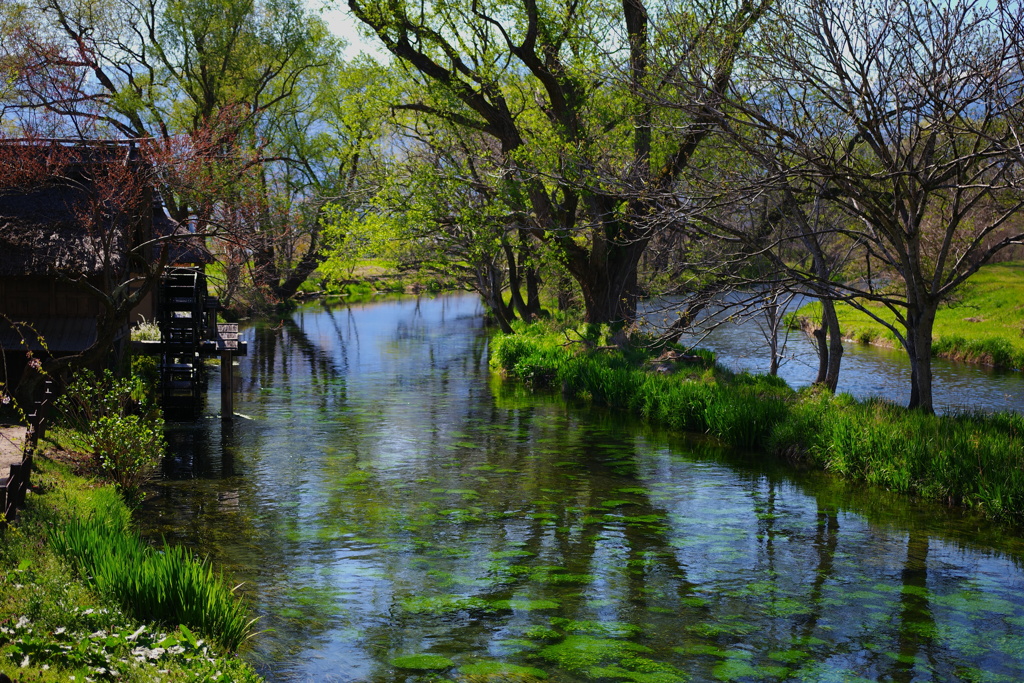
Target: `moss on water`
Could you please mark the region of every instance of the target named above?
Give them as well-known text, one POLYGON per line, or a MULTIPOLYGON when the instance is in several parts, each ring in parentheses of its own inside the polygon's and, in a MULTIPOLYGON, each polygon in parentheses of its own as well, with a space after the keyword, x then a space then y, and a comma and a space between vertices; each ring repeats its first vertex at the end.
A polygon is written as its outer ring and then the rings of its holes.
POLYGON ((553 629, 543 626, 533 626, 526 629, 524 632, 525 637, 534 640, 556 640, 562 637, 562 633, 553 629))
POLYGON ((742 678, 751 678, 758 677, 758 670, 747 661, 746 658, 737 658, 733 657, 725 660, 717 665, 712 669, 712 674, 717 680, 724 681, 733 681, 742 678))
POLYGON ((568 633, 623 638, 627 638, 637 634, 643 629, 636 625, 620 621, 600 621, 576 620, 561 618, 552 618, 551 625, 568 633))
POLYGON ((458 667, 460 674, 488 681, 503 681, 514 680, 526 683, 531 679, 547 679, 547 673, 543 670, 538 668, 516 665, 498 661, 482 661, 458 667))
POLYGON ((509 600, 496 600, 489 603, 493 608, 499 610, 526 611, 546 610, 557 609, 560 605, 559 601, 544 599, 511 599, 509 600))
POLYGON ((456 595, 442 595, 440 596, 424 596, 410 597, 402 600, 400 604, 403 610, 411 614, 439 616, 461 611, 486 611, 493 609, 486 599, 456 595))
POLYGON ((600 666, 622 666, 628 669, 633 669, 626 663, 638 663, 642 658, 638 655, 651 652, 650 648, 625 640, 595 637, 590 635, 568 635, 559 642, 543 648, 537 655, 570 672, 581 673, 600 666))
POLYGON ((440 655, 430 654, 418 654, 398 657, 391 660, 392 665, 399 668, 406 669, 428 671, 436 671, 445 670, 453 667, 454 663, 452 660, 440 655))

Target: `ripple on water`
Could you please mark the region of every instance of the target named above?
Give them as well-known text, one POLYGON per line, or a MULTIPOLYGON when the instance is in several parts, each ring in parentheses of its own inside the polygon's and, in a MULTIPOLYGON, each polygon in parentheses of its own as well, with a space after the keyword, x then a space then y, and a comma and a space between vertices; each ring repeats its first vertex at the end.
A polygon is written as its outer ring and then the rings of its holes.
POLYGON ((215 419, 168 427, 173 452, 140 517, 151 533, 192 545, 230 571, 262 619, 251 657, 271 681, 620 681, 674 683, 684 680, 788 681, 793 680, 1024 680, 1024 611, 1020 540, 981 522, 860 486, 849 487, 818 474, 792 475, 708 444, 641 428, 598 411, 566 406, 556 397, 534 396, 492 382, 475 299, 451 296, 337 308, 305 307, 294 316, 295 325, 248 327, 250 355, 241 361, 238 410, 253 418, 226 425, 215 419))

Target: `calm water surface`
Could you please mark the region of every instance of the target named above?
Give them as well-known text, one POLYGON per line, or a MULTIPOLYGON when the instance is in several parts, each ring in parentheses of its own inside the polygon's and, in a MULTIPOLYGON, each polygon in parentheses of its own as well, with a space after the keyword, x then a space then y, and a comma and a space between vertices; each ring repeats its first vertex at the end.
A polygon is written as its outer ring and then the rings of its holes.
MULTIPOLYGON (((933 389, 936 412, 944 413, 963 411, 1023 411, 1024 407, 1024 374, 1019 370, 999 370, 984 366, 952 362, 937 358, 933 360, 933 389)), ((880 397, 904 406, 909 402, 911 369, 906 353, 898 349, 846 342, 837 391, 849 393, 859 399, 880 397)), ((720 362, 733 370, 767 374, 770 364, 768 348, 757 317, 747 317, 716 328, 707 334, 684 336, 683 341, 714 350, 720 362)), ((817 355, 810 337, 801 331, 785 332, 784 361, 778 373, 793 387, 809 386, 817 376, 817 355)), ((803 303, 796 299, 788 310, 795 310, 803 303)))
POLYGON ((536 397, 491 379, 476 298, 450 296, 328 308, 313 306, 244 331, 251 353, 241 361, 237 411, 247 417, 225 426, 213 413, 199 423, 169 427, 173 455, 140 516, 149 531, 206 553, 244 584, 265 629, 248 655, 270 681, 513 681, 674 683, 680 681, 1024 681, 1024 550, 1019 537, 960 514, 807 474, 778 471, 705 442, 638 428, 601 412, 566 405, 556 397, 536 397))

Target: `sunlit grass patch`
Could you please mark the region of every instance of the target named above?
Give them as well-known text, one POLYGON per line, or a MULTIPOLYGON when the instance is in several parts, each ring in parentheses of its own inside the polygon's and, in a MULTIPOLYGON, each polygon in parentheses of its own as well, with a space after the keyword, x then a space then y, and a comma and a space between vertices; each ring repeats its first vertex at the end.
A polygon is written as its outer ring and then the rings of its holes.
POLYGON ((99 515, 81 519, 73 519, 51 530, 50 540, 54 548, 75 568, 86 583, 113 600, 138 620, 191 627, 230 651, 235 651, 251 635, 254 622, 246 606, 207 562, 199 559, 183 547, 166 545, 158 551, 145 544, 138 535, 99 515))
MULTIPOLYGON (((936 315, 932 353, 953 360, 986 364, 998 367, 1018 369, 1024 368, 1024 263, 1001 263, 986 266, 973 276, 936 315)), ((899 347, 898 339, 885 326, 847 304, 838 303, 836 307, 841 329, 845 337, 859 342, 899 347)), ((795 313, 795 318, 820 319, 820 304, 812 302, 795 313)), ((892 312, 879 305, 868 304, 874 314, 891 323, 895 320, 892 312)))
POLYGON ((81 578, 47 542, 49 530, 67 527, 70 520, 104 515, 114 525, 125 529, 130 522, 129 512, 115 489, 70 475, 66 466, 37 456, 33 476, 35 486, 16 525, 5 530, 0 548, 0 670, 12 673, 18 669, 22 679, 43 682, 76 680, 163 681, 253 682, 262 680, 245 662, 235 657, 225 657, 215 641, 206 642, 189 628, 175 623, 160 625, 149 619, 140 619, 81 578))

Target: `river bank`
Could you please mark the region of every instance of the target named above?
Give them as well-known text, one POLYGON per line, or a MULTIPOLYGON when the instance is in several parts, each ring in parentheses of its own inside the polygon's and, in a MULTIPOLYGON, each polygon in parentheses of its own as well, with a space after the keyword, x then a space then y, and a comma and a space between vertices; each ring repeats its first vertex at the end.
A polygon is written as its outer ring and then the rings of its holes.
POLYGON ((1024 519, 1024 418, 1014 413, 931 416, 908 411, 882 400, 857 401, 847 395, 832 396, 813 386, 796 392, 776 377, 732 373, 705 361, 682 363, 672 373, 644 362, 650 360, 641 348, 625 354, 595 349, 584 344, 566 345, 567 332, 536 324, 518 329, 519 334, 495 337, 491 363, 500 371, 538 386, 560 388, 565 395, 630 413, 674 429, 710 434, 732 446, 763 451, 801 466, 815 468, 896 491, 980 511, 994 519, 1020 524, 1024 519))
MULTIPOLYGON (((73 680, 258 682, 262 680, 247 663, 212 643, 187 626, 159 624, 133 615, 104 592, 87 582, 54 547, 54 534, 91 520, 104 519, 123 549, 133 538, 131 514, 115 488, 78 473, 85 469, 82 458, 44 440, 34 460, 33 485, 18 521, 3 531, 0 540, 0 670, 16 681, 64 681, 73 680)), ((143 568, 130 569, 139 581, 143 568)))
MULTIPOLYGON (((982 364, 997 368, 1021 370, 1024 366, 1024 263, 1011 262, 986 265, 962 287, 955 298, 940 309, 936 317, 932 350, 934 356, 954 361, 982 364)), ((836 303, 837 314, 844 338, 850 341, 903 350, 902 346, 892 332, 879 322, 848 304, 836 303)), ((821 315, 820 303, 812 302, 796 311, 789 322, 791 326, 806 329, 816 327, 821 315)), ((895 320, 893 313, 880 304, 871 304, 872 313, 891 323, 895 320)))

